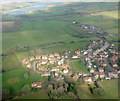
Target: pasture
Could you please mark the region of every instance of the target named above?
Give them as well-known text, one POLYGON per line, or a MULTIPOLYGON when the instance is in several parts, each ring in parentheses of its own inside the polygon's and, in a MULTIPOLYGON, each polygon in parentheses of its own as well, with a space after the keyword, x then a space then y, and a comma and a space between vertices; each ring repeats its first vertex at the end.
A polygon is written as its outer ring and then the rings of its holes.
POLYGON ((77 85, 78 91, 80 95, 80 98, 83 99, 118 99, 118 80, 117 79, 115 80, 108 80, 100 81, 99 83, 105 91, 105 94, 102 96, 98 96, 92 95, 89 89, 88 85, 77 85))
POLYGON ((84 61, 80 60, 81 61, 75 61, 70 63, 70 67, 71 66, 73 71, 76 72, 88 73, 87 69, 85 65, 84 61))
POLYGON ((48 95, 45 89, 40 89, 39 91, 25 95, 19 97, 16 99, 49 99, 48 95))

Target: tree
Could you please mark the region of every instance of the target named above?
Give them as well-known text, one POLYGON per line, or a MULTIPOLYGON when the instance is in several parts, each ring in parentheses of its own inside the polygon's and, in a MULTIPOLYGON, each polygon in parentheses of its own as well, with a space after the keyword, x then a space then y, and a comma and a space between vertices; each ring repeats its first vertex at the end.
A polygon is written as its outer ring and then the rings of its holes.
POLYGON ((53 96, 58 96, 58 93, 57 89, 54 89, 53 92, 53 96))
POLYGON ((64 88, 62 86, 58 88, 58 94, 61 95, 64 93, 64 88))
POLYGON ((53 85, 49 84, 51 85, 48 85, 47 90, 49 93, 52 89, 53 91, 53 85))
POLYGON ((94 88, 93 90, 93 94, 96 95, 104 95, 105 93, 105 91, 101 88, 94 88))

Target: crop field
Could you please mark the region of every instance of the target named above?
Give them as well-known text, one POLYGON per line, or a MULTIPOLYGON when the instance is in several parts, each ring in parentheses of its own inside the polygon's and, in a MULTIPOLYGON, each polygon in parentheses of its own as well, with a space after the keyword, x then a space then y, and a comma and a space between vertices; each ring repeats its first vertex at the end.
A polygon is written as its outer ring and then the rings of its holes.
POLYGON ((87 69, 84 62, 82 61, 74 61, 76 62, 71 62, 70 65, 71 66, 73 71, 78 72, 78 71, 84 73, 88 73, 87 69))
POLYGON ((79 89, 79 92, 81 99, 117 99, 118 97, 118 80, 111 80, 107 81, 109 80, 103 80, 105 81, 101 81, 100 84, 103 88, 105 91, 105 95, 101 96, 98 96, 92 95, 89 89, 88 85, 82 85, 76 87, 79 89))

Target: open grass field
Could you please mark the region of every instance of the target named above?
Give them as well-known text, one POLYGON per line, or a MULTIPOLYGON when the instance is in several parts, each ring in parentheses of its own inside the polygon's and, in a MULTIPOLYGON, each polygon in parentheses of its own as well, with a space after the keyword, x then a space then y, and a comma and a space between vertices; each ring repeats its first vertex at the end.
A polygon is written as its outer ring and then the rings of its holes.
MULTIPOLYGON (((23 91, 21 90, 26 87, 23 86, 28 85, 29 85, 31 89, 31 83, 35 81, 44 81, 45 80, 44 77, 41 76, 37 74, 34 74, 32 70, 31 73, 29 70, 29 72, 24 69, 14 69, 16 70, 7 71, 9 72, 4 72, 2 75, 2 81, 3 89, 5 89, 9 90, 11 95, 13 94, 13 95, 17 93, 18 94, 23 91), (29 77, 25 77, 26 73, 28 76, 29 77)), ((28 90, 27 88, 26 91, 28 90)))
POLYGON ((111 17, 115 19, 118 19, 118 11, 104 11, 106 12, 102 12, 94 14, 95 15, 101 15, 111 17))
POLYGON ((17 99, 49 99, 48 95, 45 89, 42 89, 37 92, 26 95, 18 97, 17 99))
POLYGON ((73 71, 77 72, 88 73, 87 69, 84 62, 80 60, 81 61, 75 61, 70 63, 70 67, 71 66, 73 71))
POLYGON ((11 56, 3 56, 2 59, 2 67, 4 71, 13 70, 14 69, 21 68, 18 61, 17 61, 15 56, 13 55, 9 55, 11 56))
POLYGON ((77 87, 79 90, 78 89, 81 99, 117 99, 118 97, 118 80, 108 80, 110 81, 106 80, 105 81, 101 81, 100 84, 103 88, 105 91, 105 95, 101 96, 98 96, 92 95, 87 85, 78 85, 77 87))

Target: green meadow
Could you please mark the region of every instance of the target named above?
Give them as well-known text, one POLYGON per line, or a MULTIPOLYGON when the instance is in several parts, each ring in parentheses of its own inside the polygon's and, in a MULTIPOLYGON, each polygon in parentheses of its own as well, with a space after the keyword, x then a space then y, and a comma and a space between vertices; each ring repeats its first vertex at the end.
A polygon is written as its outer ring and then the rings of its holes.
POLYGON ((103 89, 104 89, 105 93, 103 96, 98 96, 92 95, 89 89, 88 85, 77 85, 77 87, 79 91, 78 91, 80 95, 80 98, 83 99, 118 99, 118 80, 105 80, 100 82, 99 82, 103 89))
POLYGON ((81 61, 75 61, 70 63, 70 67, 71 66, 73 71, 76 72, 88 73, 88 71, 85 65, 84 61, 80 60, 81 61))

